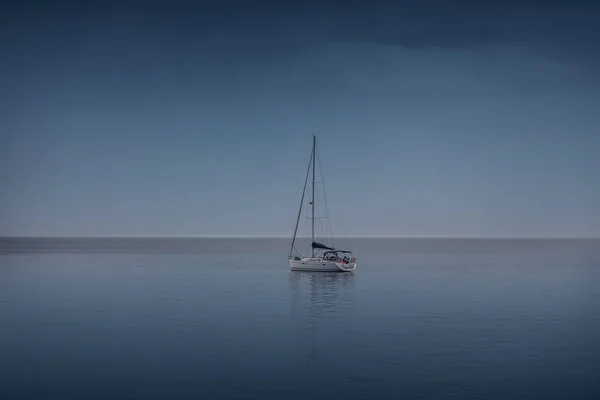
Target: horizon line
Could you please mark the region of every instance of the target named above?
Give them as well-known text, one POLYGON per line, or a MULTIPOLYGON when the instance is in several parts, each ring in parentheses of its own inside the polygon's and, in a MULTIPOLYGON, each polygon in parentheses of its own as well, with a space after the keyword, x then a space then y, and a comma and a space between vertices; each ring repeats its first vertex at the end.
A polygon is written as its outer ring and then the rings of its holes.
MULTIPOLYGON (((275 235, 85 235, 67 236, 27 235, 22 235, 18 236, 0 236, 0 240, 11 239, 291 239, 291 236, 275 235)), ((461 235, 346 235, 344 236, 334 236, 330 238, 334 240, 343 239, 557 239, 585 239, 600 240, 600 236, 569 235, 496 235, 475 236, 461 235)), ((309 240, 309 238, 297 238, 303 240, 309 240)))

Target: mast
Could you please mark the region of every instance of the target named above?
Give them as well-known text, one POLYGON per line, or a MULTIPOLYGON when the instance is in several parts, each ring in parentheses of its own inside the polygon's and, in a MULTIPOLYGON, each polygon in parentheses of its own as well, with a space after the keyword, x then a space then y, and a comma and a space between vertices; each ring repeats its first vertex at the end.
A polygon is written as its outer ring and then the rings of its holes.
POLYGON ((314 202, 315 198, 315 159, 316 137, 317 136, 313 135, 312 161, 312 199, 311 203, 312 207, 311 228, 311 246, 312 257, 314 257, 314 248, 312 244, 314 241, 314 224, 315 218, 314 214, 315 206, 314 202))

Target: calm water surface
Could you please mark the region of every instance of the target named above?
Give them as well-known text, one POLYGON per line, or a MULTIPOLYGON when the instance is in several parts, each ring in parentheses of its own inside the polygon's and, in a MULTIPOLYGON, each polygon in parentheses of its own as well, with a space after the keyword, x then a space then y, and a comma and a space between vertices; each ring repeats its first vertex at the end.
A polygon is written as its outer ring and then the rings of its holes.
POLYGON ((532 240, 464 240, 348 239, 339 243, 353 249, 361 264, 354 274, 303 273, 289 271, 286 257, 288 241, 276 239, 198 239, 14 240, 0 239, 0 399, 472 399, 600 399, 600 241, 532 240))

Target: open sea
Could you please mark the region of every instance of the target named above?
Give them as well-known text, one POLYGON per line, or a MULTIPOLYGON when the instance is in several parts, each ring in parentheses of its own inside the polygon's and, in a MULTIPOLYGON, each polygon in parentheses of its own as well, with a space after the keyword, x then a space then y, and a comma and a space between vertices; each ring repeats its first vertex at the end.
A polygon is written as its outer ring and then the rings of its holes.
POLYGON ((289 239, 4 239, 0 239, 0 400, 182 399, 445 399, 600 399, 600 240, 497 239, 337 239, 336 248, 349 247, 359 259, 355 273, 320 273, 290 272, 287 257, 289 239))

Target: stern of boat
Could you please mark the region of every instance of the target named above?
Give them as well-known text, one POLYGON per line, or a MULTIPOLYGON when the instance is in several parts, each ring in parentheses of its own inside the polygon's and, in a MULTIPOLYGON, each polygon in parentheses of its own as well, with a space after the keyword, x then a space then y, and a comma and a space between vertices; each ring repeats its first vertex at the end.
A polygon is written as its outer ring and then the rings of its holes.
POLYGON ((335 263, 339 269, 345 272, 350 272, 356 270, 357 266, 356 262, 348 263, 341 263, 337 262, 339 263, 335 263))

